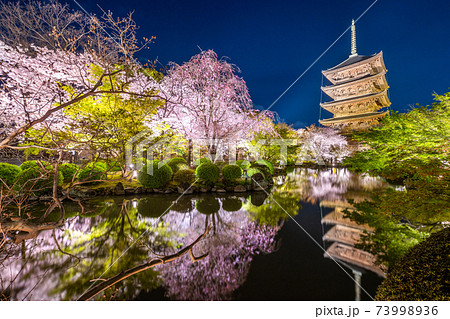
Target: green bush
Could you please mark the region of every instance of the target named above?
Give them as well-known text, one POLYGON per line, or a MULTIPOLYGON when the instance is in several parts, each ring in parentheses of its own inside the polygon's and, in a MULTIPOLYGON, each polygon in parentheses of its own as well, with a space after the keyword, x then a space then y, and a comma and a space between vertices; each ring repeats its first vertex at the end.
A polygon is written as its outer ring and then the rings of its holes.
POLYGON ((266 171, 271 175, 275 174, 274 173, 274 168, 272 163, 266 160, 257 160, 259 161, 255 161, 252 166, 253 167, 259 168, 266 171))
POLYGON ((83 169, 79 170, 77 176, 78 180, 83 181, 90 181, 106 179, 106 164, 102 162, 89 162, 83 169))
POLYGON ((201 158, 197 160, 194 163, 194 164, 196 167, 200 166, 200 165, 205 163, 209 163, 211 162, 210 159, 206 158, 201 158))
POLYGON ((240 199, 236 198, 227 198, 223 200, 222 205, 222 206, 225 211, 232 212, 239 211, 242 207, 242 202, 240 199))
MULTIPOLYGON (((18 176, 16 185, 17 189, 30 193, 32 195, 39 196, 51 193, 53 188, 54 176, 54 168, 49 162, 43 161, 38 162, 38 161, 33 160, 24 162, 20 167, 22 171, 18 176)), ((58 170, 57 175, 58 186, 62 185, 64 178, 60 170, 59 172, 58 170)))
POLYGON ((197 211, 203 214, 207 215, 217 213, 220 209, 220 204, 218 200, 212 197, 207 197, 201 199, 196 202, 196 207, 197 211))
POLYGON ((142 169, 138 174, 138 180, 144 187, 149 188, 160 188, 166 185, 171 179, 173 174, 171 168, 166 164, 162 164, 159 168, 160 164, 158 160, 152 160, 154 161, 149 161, 144 165, 142 169), (153 170, 152 174, 148 174, 148 168, 151 164, 153 170))
POLYGON ((264 171, 263 173, 260 169, 256 168, 249 168, 248 170, 247 168, 247 173, 248 177, 252 177, 253 175, 257 173, 261 173, 264 177, 265 176, 264 171))
POLYGON ((178 171, 177 171, 174 176, 174 181, 180 184, 180 186, 187 187, 188 187, 194 183, 196 178, 195 173, 195 171, 191 169, 182 169, 178 171))
POLYGON ((236 166, 237 165, 243 169, 245 169, 250 168, 251 164, 249 161, 245 160, 237 160, 236 162, 236 166))
POLYGON ((381 300, 409 301, 422 300, 450 300, 449 279, 449 270, 448 257, 450 249, 450 228, 446 228, 433 234, 424 241, 413 247, 391 268, 386 278, 378 288, 375 300, 381 300))
POLYGON ((0 163, 0 179, 1 179, 0 183, 0 187, 4 186, 4 182, 7 186, 12 186, 21 172, 21 168, 15 165, 7 163, 0 163))
POLYGON ((65 163, 58 166, 58 170, 62 173, 63 177, 63 181, 67 183, 72 181, 74 179, 73 178, 79 169, 79 166, 73 163, 65 163))
POLYGON ((213 163, 209 162, 205 163, 204 163, 197 167, 196 172, 197 177, 206 182, 211 183, 215 183, 218 179, 220 174, 220 170, 218 166, 213 163))
POLYGON ((188 169, 189 167, 187 162, 184 158, 178 157, 173 157, 175 158, 170 159, 168 163, 167 163, 170 167, 172 170, 173 174, 176 174, 179 170, 184 169, 188 169))
POLYGON ((224 179, 231 181, 232 181, 241 177, 243 172, 242 168, 237 165, 229 164, 231 165, 225 165, 222 170, 222 174, 224 179))

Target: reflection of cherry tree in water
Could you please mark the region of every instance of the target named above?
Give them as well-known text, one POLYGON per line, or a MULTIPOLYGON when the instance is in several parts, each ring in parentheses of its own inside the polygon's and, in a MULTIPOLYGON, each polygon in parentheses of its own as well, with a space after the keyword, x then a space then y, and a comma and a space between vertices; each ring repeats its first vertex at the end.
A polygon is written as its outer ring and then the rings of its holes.
POLYGON ((366 176, 362 176, 350 173, 347 169, 338 169, 334 168, 326 170, 304 169, 300 169, 288 174, 284 181, 284 187, 289 187, 291 191, 299 193, 302 200, 313 203, 322 201, 341 202, 347 202, 348 197, 357 199, 362 195, 361 191, 364 193, 385 186, 383 182, 378 178, 366 176))
MULTIPOLYGON (((62 230, 58 229, 50 229, 41 232, 34 238, 30 238, 19 243, 15 243, 12 241, 5 242, 4 246, 0 248, 0 290, 5 298, 13 300, 36 300, 47 299, 49 292, 56 288, 60 281, 60 274, 78 262, 77 259, 61 253, 58 247, 63 248, 67 245, 69 240, 62 230)), ((88 232, 92 224, 92 220, 84 218, 75 217, 64 220, 60 227, 64 229, 71 229, 75 232, 88 232)), ((54 299, 60 299, 61 296, 55 294, 54 299)))
POLYGON ((225 300, 230 299, 233 292, 245 281, 253 256, 256 254, 273 252, 276 247, 275 237, 280 227, 276 226, 260 225, 250 219, 247 212, 241 209, 233 212, 225 211, 222 206, 232 204, 225 199, 217 199, 211 198, 208 205, 200 200, 197 203, 197 211, 193 211, 187 215, 171 214, 163 217, 164 221, 182 233, 186 234, 185 242, 189 242, 205 229, 205 224, 210 221, 215 223, 215 227, 205 239, 197 245, 196 250, 200 254, 205 252, 209 253, 208 257, 193 264, 188 257, 181 258, 170 267, 162 266, 158 268, 165 287, 170 298, 180 300, 225 300), (208 206, 214 211, 209 214, 202 214, 198 212, 208 206), (216 209, 218 203, 220 208, 216 209))
MULTIPOLYGON (((137 210, 132 208, 130 201, 119 198, 115 202, 111 200, 94 200, 82 216, 66 219, 62 227, 64 230, 58 229, 41 232, 38 237, 24 242, 20 246, 10 243, 8 251, 9 255, 3 261, 4 271, 0 271, 1 289, 8 298, 16 300, 71 299, 79 297, 90 284, 89 280, 99 276, 112 265, 114 260, 130 247, 126 258, 119 259, 106 275, 119 272, 149 258, 149 245, 154 251, 167 244, 166 239, 169 235, 162 225, 150 226, 150 222, 137 215, 137 210), (137 238, 146 230, 150 230, 136 245, 132 245, 137 238)), ((146 271, 145 276, 140 274, 115 286, 120 289, 114 292, 117 298, 132 299, 142 289, 152 289, 158 286, 158 282, 155 271, 146 271)), ((110 290, 104 294, 110 296, 110 290)))

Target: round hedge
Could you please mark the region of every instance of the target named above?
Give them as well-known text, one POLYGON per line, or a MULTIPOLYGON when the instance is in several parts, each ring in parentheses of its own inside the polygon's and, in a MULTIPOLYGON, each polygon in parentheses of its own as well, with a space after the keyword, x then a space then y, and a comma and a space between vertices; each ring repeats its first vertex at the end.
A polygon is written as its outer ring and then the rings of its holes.
POLYGON ((231 164, 229 165, 225 165, 222 170, 222 174, 224 179, 232 181, 236 179, 241 177, 243 172, 242 168, 237 165, 231 164))
POLYGON ((209 183, 215 183, 218 179, 220 174, 220 170, 218 166, 213 163, 209 162, 205 163, 204 163, 197 167, 196 172, 197 177, 204 181, 208 182, 209 183))
POLYGON ((162 164, 157 160, 152 160, 154 161, 149 161, 144 165, 142 169, 138 174, 138 180, 144 187, 149 188, 160 188, 164 186, 171 180, 172 176, 172 169, 166 164, 162 164), (148 168, 150 164, 153 169, 152 175, 148 173, 148 168))
MULTIPOLYGON (((53 188, 54 176, 54 168, 49 162, 43 161, 38 162, 38 161, 33 160, 22 163, 20 167, 22 171, 18 176, 16 185, 18 189, 31 193, 32 195, 39 196, 51 193, 53 188)), ((57 173, 58 186, 62 185, 63 181, 63 176, 60 170, 57 173)))
POLYGON ((386 278, 378 288, 375 300, 413 301, 418 300, 450 300, 449 280, 450 276, 449 256, 450 248, 450 227, 433 234, 424 241, 413 247, 391 268, 386 278))
POLYGON ((242 207, 242 202, 240 199, 236 198, 227 198, 223 200, 222 205, 222 206, 225 211, 232 212, 239 211, 242 207))
POLYGON ((0 163, 0 179, 3 181, 0 181, 0 187, 4 186, 4 182, 7 186, 12 186, 20 174, 22 170, 19 166, 7 163, 0 163))
POLYGON ((243 169, 246 169, 250 167, 251 165, 251 163, 249 161, 245 160, 238 160, 236 161, 236 165, 237 165, 243 169))
POLYGON ((167 163, 170 167, 172 170, 173 174, 176 174, 179 170, 184 169, 188 169, 189 167, 187 162, 184 158, 178 157, 173 157, 175 158, 170 159, 168 163, 167 163))
POLYGON ((196 202, 196 207, 197 211, 203 214, 208 215, 216 213, 220 210, 220 204, 218 200, 212 197, 208 197, 201 199, 196 202))
POLYGON ((79 170, 77 176, 78 180, 83 181, 89 181, 105 179, 106 177, 106 165, 105 163, 97 162, 89 162, 83 169, 79 170))
POLYGON ((177 171, 174 176, 174 181, 180 184, 180 186, 187 187, 188 187, 194 183, 196 178, 195 173, 195 171, 191 169, 182 169, 178 171, 177 171))
POLYGON ((202 164, 206 163, 210 163, 211 161, 210 159, 206 158, 201 158, 197 160, 195 160, 194 165, 197 167, 201 165, 202 164))
POLYGON ((62 173, 63 177, 63 181, 67 183, 72 181, 74 179, 73 178, 79 169, 79 166, 73 163, 65 163, 58 166, 58 170, 62 173))

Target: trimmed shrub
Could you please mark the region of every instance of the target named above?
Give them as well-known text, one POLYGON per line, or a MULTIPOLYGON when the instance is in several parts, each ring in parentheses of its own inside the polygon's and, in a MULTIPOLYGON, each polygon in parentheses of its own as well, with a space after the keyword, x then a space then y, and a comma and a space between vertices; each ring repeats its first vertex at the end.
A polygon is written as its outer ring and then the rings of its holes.
POLYGON ((251 164, 249 161, 245 160, 237 160, 236 162, 236 166, 237 165, 243 169, 245 169, 250 168, 251 164))
POLYGON ((167 163, 170 167, 172 170, 173 174, 176 174, 179 170, 184 169, 189 169, 189 168, 187 161, 183 158, 179 157, 175 157, 171 159, 170 159, 168 163, 167 163))
POLYGON ((274 168, 272 163, 266 160, 258 160, 257 162, 256 160, 252 166, 259 168, 261 168, 265 170, 271 175, 275 174, 274 173, 274 168), (266 169, 264 168, 265 166, 266 168, 266 169))
POLYGON ((241 177, 243 172, 242 168, 237 165, 229 164, 231 165, 225 165, 222 170, 222 174, 224 179, 231 181, 232 181, 241 177))
POLYGON ((8 186, 9 186, 13 185, 22 170, 19 166, 7 163, 0 163, 0 179, 3 181, 0 181, 0 187, 4 187, 4 183, 8 186))
POLYGON ((90 181, 97 180, 106 179, 106 164, 101 162, 89 162, 83 169, 79 170, 77 176, 78 180, 83 181, 90 181))
POLYGON ((73 178, 79 169, 79 166, 73 163, 65 163, 58 166, 58 170, 62 173, 63 177, 63 181, 67 183, 72 181, 74 179, 73 178))
POLYGON ((200 165, 205 163, 209 163, 211 162, 210 159, 206 158, 201 158, 197 160, 194 163, 194 164, 196 167, 200 166, 200 165))
MULTIPOLYGON (((20 190, 24 191, 36 196, 39 196, 51 193, 53 188, 54 174, 54 168, 49 162, 43 161, 37 161, 33 160, 24 162, 20 167, 22 171, 17 178, 17 183, 16 187, 20 190)), ((58 186, 62 185, 64 178, 60 170, 57 173, 58 186)))
POLYGON ((171 179, 173 175, 171 167, 166 164, 161 164, 160 168, 160 163, 157 159, 152 161, 149 161, 144 165, 142 169, 138 174, 138 180, 144 187, 149 188, 160 188, 166 185, 171 179), (152 165, 153 172, 149 175, 148 170, 149 165, 152 165))
POLYGON ((196 207, 197 211, 203 214, 208 215, 216 213, 220 210, 220 204, 218 200, 212 197, 207 197, 201 199, 196 202, 196 207))
POLYGON ((449 279, 448 256, 450 249, 450 228, 446 228, 433 234, 427 239, 410 249, 390 270, 386 278, 378 288, 375 300, 388 300, 403 301, 426 300, 450 300, 449 279))
POLYGON ((188 187, 193 184, 196 178, 195 173, 195 171, 191 169, 182 169, 178 171, 177 171, 174 176, 174 181, 180 184, 180 186, 187 187, 188 187))
POLYGON ((259 173, 263 174, 264 177, 265 175, 260 169, 256 168, 249 168, 248 170, 247 168, 247 173, 248 177, 252 177, 254 174, 259 173))
POLYGON ((222 205, 222 206, 225 211, 232 212, 239 211, 242 207, 242 202, 240 199, 236 198, 227 198, 223 200, 222 205))
POLYGON ((196 172, 197 177, 204 181, 208 182, 209 183, 215 183, 218 179, 220 174, 220 170, 218 166, 213 163, 209 162, 205 163, 204 163, 197 167, 196 172))

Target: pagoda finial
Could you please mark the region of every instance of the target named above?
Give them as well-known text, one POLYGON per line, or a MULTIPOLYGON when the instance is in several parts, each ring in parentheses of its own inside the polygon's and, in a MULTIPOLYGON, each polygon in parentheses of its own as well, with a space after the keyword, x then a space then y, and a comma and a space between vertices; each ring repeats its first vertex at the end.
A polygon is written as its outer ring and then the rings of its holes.
POLYGON ((356 33, 355 22, 352 18, 351 33, 351 53, 350 57, 355 56, 357 55, 356 42, 356 33))

